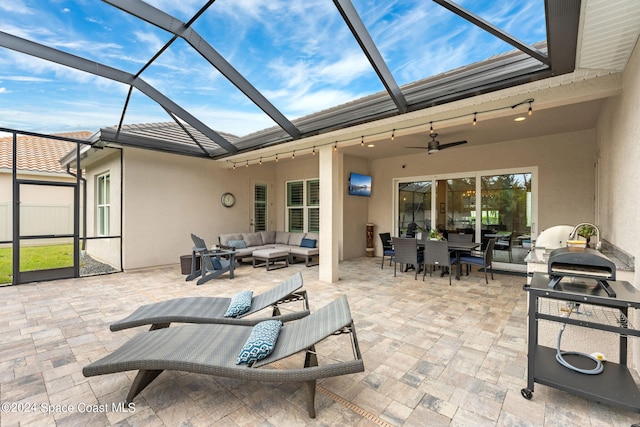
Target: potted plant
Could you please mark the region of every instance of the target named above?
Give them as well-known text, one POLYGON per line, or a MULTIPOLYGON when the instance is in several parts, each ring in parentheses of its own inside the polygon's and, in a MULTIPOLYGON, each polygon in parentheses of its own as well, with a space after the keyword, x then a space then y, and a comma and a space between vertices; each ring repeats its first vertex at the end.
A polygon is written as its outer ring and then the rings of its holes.
POLYGON ((589 247, 590 239, 592 236, 596 235, 596 228, 590 225, 582 225, 578 231, 578 235, 584 237, 586 240, 586 247, 589 247))
POLYGON ((436 229, 431 229, 429 233, 429 239, 432 240, 443 240, 443 238, 441 234, 440 235, 436 229))

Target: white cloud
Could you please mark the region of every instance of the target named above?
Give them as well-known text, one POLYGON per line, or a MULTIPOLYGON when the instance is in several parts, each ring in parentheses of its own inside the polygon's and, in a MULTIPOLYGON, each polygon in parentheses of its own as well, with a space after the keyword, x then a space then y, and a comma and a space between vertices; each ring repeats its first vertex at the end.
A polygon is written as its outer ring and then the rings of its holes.
POLYGON ((0 87, 0 94, 9 93, 9 91, 5 88, 7 87, 0 87))
POLYGON ((15 76, 0 76, 1 81, 2 80, 12 81, 25 82, 50 82, 53 80, 46 78, 41 78, 33 76, 23 76, 17 75, 15 76))
POLYGON ((0 2, 0 10, 10 13, 25 14, 33 14, 33 11, 27 6, 23 0, 12 0, 8 1, 4 1, 0 2))

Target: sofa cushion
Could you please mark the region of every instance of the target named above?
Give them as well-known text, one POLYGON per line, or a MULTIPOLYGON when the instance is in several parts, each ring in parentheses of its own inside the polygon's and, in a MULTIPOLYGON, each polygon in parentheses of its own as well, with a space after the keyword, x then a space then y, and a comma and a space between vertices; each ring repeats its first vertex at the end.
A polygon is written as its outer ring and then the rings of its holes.
POLYGON ((315 255, 319 255, 319 249, 317 248, 295 247, 291 246, 289 252, 294 255, 309 256, 315 255))
POLYGON ((278 244, 289 244, 289 237, 291 233, 287 232, 277 231, 276 234, 275 243, 278 244))
POLYGON ((238 259, 242 259, 242 258, 251 256, 254 249, 258 248, 260 247, 246 247, 248 248, 244 248, 234 249, 236 253, 235 258, 238 259))
POLYGON ((243 240, 245 241, 247 247, 255 246, 259 246, 263 245, 263 241, 262 236, 260 232, 255 232, 257 233, 242 233, 243 240))
POLYGON ((306 235, 306 233, 301 233, 293 232, 295 233, 291 233, 288 242, 289 245, 294 246, 300 246, 302 240, 306 235))
POLYGON ((241 233, 230 233, 226 234, 220 234, 219 237, 219 241, 220 245, 227 246, 229 246, 228 243, 229 240, 240 240, 243 238, 241 233))
POLYGON ((260 231, 262 239, 264 245, 270 244, 274 244, 276 240, 276 232, 274 231, 260 231))

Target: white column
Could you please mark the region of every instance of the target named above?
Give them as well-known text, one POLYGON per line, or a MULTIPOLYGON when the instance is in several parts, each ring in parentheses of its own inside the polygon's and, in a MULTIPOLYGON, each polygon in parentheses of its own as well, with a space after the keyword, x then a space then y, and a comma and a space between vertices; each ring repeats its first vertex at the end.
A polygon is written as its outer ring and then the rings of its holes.
POLYGON ((326 282, 333 283, 338 281, 339 254, 342 231, 342 194, 340 190, 341 174, 341 153, 333 149, 332 145, 322 147, 319 151, 320 206, 320 237, 319 247, 320 251, 319 280, 326 282))

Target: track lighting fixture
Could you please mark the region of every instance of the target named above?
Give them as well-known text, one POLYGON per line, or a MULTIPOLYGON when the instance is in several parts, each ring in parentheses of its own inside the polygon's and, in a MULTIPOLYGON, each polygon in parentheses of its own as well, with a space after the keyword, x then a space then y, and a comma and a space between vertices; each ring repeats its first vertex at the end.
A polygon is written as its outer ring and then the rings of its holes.
MULTIPOLYGON (((496 111, 507 109, 514 109, 517 107, 528 104, 528 110, 527 115, 531 116, 533 113, 532 105, 534 101, 534 98, 530 98, 513 105, 501 107, 480 111, 473 112, 472 126, 477 125, 477 118, 478 114, 486 113, 496 111)), ((348 138, 342 141, 335 140, 334 142, 329 142, 319 146, 333 145, 333 150, 337 151, 339 142, 344 142, 349 141, 352 145, 354 138, 348 138)), ((366 135, 362 134, 360 138, 360 146, 365 147, 364 138, 366 136, 384 135, 388 130, 380 132, 376 132, 366 135)), ((439 120, 435 120, 437 122, 445 121, 467 117, 471 113, 467 113, 456 116, 444 118, 439 120)), ((429 134, 433 139, 437 135, 434 127, 434 119, 429 122, 429 134)), ((400 129, 410 129, 416 127, 420 127, 424 126, 424 121, 423 123, 411 125, 400 129)), ((395 139, 395 133, 397 129, 393 127, 390 138, 393 142, 395 139)), ((314 157, 316 154, 316 145, 312 147, 311 153, 314 157)), ((279 155, 284 153, 275 153, 275 161, 279 162, 279 155)), ((514 119, 517 121, 521 121, 525 119, 524 115, 514 119)), ((255 161, 258 159, 247 159, 245 165, 247 168, 250 160, 255 161)), ((292 152, 291 158, 295 160, 295 149, 292 152)), ((374 147, 374 143, 368 143, 367 147, 374 147)), ((233 162, 233 169, 235 170, 237 162, 233 162)), ((260 157, 258 163, 262 165, 262 157, 260 157)), ((287 151, 283 154, 286 155, 287 151)))

